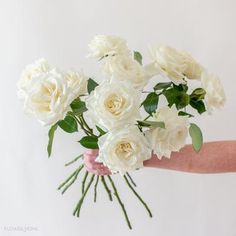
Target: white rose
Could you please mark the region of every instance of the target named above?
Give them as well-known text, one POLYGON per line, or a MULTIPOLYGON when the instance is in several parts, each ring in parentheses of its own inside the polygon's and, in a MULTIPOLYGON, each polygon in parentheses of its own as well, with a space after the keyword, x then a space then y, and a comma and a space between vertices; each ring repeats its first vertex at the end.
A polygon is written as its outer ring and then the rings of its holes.
POLYGON ((204 72, 203 71, 201 80, 202 86, 205 89, 206 93, 206 101, 209 112, 210 111, 215 108, 220 108, 224 106, 226 99, 226 98, 223 86, 222 86, 221 82, 218 77, 212 74, 208 74, 207 72, 204 72))
POLYGON ((101 84, 95 88, 95 89, 89 96, 86 100, 86 105, 90 114, 90 116, 96 124, 109 129, 121 125, 126 122, 130 123, 134 123, 139 116, 139 107, 140 93, 133 88, 131 84, 127 82, 125 83, 120 81, 112 82, 105 81, 101 84))
POLYGON ((155 65, 157 63, 153 62, 151 63, 150 63, 144 66, 145 71, 148 77, 148 78, 152 78, 152 77, 160 74, 161 72, 159 68, 155 65))
POLYGON ((185 79, 184 72, 186 68, 186 64, 185 64, 183 56, 175 49, 167 46, 160 46, 158 47, 154 47, 150 49, 151 56, 155 63, 156 67, 162 71, 164 75, 166 75, 171 81, 177 85, 186 83, 184 79, 185 79))
POLYGON ((42 74, 37 77, 34 77, 30 86, 27 91, 27 95, 25 103, 25 110, 32 114, 44 125, 50 125, 54 124, 58 121, 64 119, 65 115, 70 109, 70 105, 72 101, 76 98, 74 94, 68 87, 67 81, 63 75, 55 70, 53 70, 45 74, 42 74))
POLYGON ((171 108, 167 107, 164 107, 158 110, 154 116, 155 121, 164 122, 165 124, 165 129, 161 128, 152 128, 146 132, 147 139, 149 140, 151 147, 156 155, 160 159, 164 156, 170 158, 171 152, 175 151, 179 151, 183 147, 184 147, 186 143, 186 139, 188 135, 188 129, 189 125, 188 118, 182 116, 178 116, 178 112, 176 108, 172 106, 171 108))
POLYGON ((126 56, 118 56, 114 57, 110 57, 105 60, 105 63, 103 69, 104 73, 110 77, 116 80, 128 81, 137 89, 143 89, 143 88, 147 83, 152 76, 153 75, 150 75, 149 66, 147 70, 146 71, 146 67, 141 66, 138 62, 130 57, 126 56))
POLYGON ((83 95, 87 93, 87 87, 88 77, 83 74, 82 72, 70 71, 66 73, 65 74, 65 78, 71 91, 74 95, 76 97, 83 95))
POLYGON ((130 55, 131 53, 127 46, 127 44, 125 40, 121 38, 116 36, 106 35, 98 35, 94 37, 94 38, 90 43, 88 46, 89 46, 90 52, 89 56, 94 57, 100 59, 107 56, 122 55, 130 55))
POLYGON ((39 59, 34 63, 27 66, 26 67, 23 72, 22 71, 21 77, 17 84, 18 90, 18 94, 20 98, 25 98, 27 90, 29 88, 33 78, 38 75, 46 73, 50 70, 50 66, 46 60, 44 59, 39 59))
POLYGON ((102 163, 106 166, 113 172, 118 172, 124 174, 129 171, 132 171, 137 169, 143 167, 143 161, 151 158, 151 150, 145 137, 139 130, 136 126, 127 126, 120 128, 112 130, 103 136, 99 138, 98 144, 99 148, 99 156, 96 160, 102 163))
POLYGON ((186 64, 186 70, 185 68, 184 73, 188 79, 195 80, 199 80, 201 79, 201 75, 203 71, 203 67, 197 62, 195 60, 188 52, 182 51, 181 54, 182 55, 184 59, 184 63, 186 64))

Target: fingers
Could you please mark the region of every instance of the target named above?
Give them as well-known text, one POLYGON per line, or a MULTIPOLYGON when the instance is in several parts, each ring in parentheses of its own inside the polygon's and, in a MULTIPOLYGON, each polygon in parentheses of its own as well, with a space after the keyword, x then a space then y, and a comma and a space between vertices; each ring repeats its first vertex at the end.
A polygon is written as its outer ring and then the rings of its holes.
POLYGON ((99 152, 99 150, 97 149, 88 149, 84 154, 86 155, 97 156, 99 152))
POLYGON ((88 171, 94 174, 103 176, 106 175, 110 175, 111 173, 109 169, 101 163, 95 163, 87 162, 86 161, 85 166, 87 170, 88 171))
POLYGON ((98 150, 87 150, 84 154, 84 163, 87 170, 88 171, 93 174, 102 176, 106 175, 110 175, 111 173, 109 169, 101 163, 97 162, 96 163, 96 159, 98 155, 98 150))
POLYGON ((85 166, 86 170, 93 174, 101 176, 110 175, 111 173, 107 167, 103 166, 97 169, 91 168, 90 168, 87 166, 85 166))
POLYGON ((89 158, 85 163, 86 166, 91 169, 97 169, 102 167, 104 165, 102 163, 94 162, 93 160, 89 160, 89 158))

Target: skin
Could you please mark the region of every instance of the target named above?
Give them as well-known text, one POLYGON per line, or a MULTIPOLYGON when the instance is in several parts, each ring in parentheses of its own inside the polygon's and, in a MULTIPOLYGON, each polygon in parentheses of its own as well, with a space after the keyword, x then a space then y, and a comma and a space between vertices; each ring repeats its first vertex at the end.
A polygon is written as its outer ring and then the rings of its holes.
MULTIPOLYGON (((196 153, 193 149, 191 145, 187 145, 178 152, 173 152, 170 159, 166 158, 159 160, 154 153, 150 159, 144 162, 144 166, 147 167, 159 168, 164 169, 180 171, 194 173, 206 173, 210 174, 215 173, 221 173, 236 172, 236 141, 218 141, 216 142, 211 142, 205 143, 199 153, 196 153)), ((87 170, 95 174, 100 175, 107 175, 111 174, 108 168, 97 162, 95 160, 98 154, 98 150, 88 150, 84 155, 84 162, 87 170)))
POLYGON ((96 175, 102 176, 106 175, 110 175, 111 173, 107 167, 106 167, 101 163, 96 162, 96 159, 98 155, 98 151, 96 148, 95 150, 89 149, 84 154, 84 162, 86 170, 96 175))

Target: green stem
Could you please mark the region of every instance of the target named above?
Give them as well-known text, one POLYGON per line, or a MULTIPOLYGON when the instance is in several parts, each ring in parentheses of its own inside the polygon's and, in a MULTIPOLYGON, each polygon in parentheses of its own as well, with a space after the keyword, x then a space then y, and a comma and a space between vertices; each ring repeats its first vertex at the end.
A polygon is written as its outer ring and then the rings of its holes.
POLYGON ((137 187, 137 186, 130 174, 127 172, 126 173, 126 174, 133 185, 133 186, 137 187))
POLYGON ((101 176, 101 180, 108 195, 110 201, 113 201, 111 191, 108 186, 105 180, 104 176, 101 176))
POLYGON ((82 195, 84 192, 86 180, 88 176, 88 171, 86 171, 82 182, 82 195))
POLYGON ((90 135, 94 135, 92 134, 88 131, 88 129, 87 131, 83 125, 83 123, 80 119, 79 120, 73 112, 72 112, 67 113, 72 116, 79 124, 81 128, 85 133, 85 134, 89 136, 90 135))
POLYGON ((62 192, 63 195, 67 190, 76 180, 79 174, 83 168, 83 165, 81 165, 77 170, 76 174, 74 175, 74 179, 67 185, 65 187, 62 192))
POLYGON ((81 119, 84 125, 87 129, 89 132, 93 133, 93 131, 89 126, 85 120, 83 114, 81 114, 81 119))
POLYGON ((92 136, 97 137, 94 133, 93 135, 93 130, 89 127, 83 117, 84 116, 79 116, 79 119, 81 123, 81 127, 82 127, 85 132, 86 130, 87 135, 91 135, 92 136))
POLYGON ((74 217, 76 215, 78 218, 80 215, 80 213, 81 207, 83 203, 85 197, 94 179, 95 175, 92 175, 92 176, 83 194, 81 198, 77 204, 75 209, 73 213, 74 217))
POLYGON ((124 178, 126 182, 129 187, 133 192, 135 195, 140 201, 146 209, 150 217, 152 217, 152 214, 148 206, 147 205, 135 190, 129 182, 129 181, 125 175, 124 174, 124 178))
POLYGON ((84 132, 85 134, 89 136, 90 135, 94 135, 92 134, 88 131, 88 129, 87 131, 83 125, 82 121, 79 119, 74 115, 73 116, 79 124, 81 128, 84 132))
POLYGON ((125 217, 127 223, 129 228, 132 229, 132 227, 129 219, 124 205, 119 196, 118 192, 112 179, 108 174, 108 178, 111 184, 114 191, 114 195, 115 195, 121 207, 125 217))
MULTIPOLYGON (((59 190, 71 180, 69 179, 72 179, 76 174, 78 170, 77 168, 61 185, 59 185, 58 190, 59 190)), ((82 169, 84 165, 82 164, 79 168, 82 166, 82 169)))
POLYGON ((142 121, 145 121, 152 116, 150 115, 149 115, 142 121))
POLYGON ((67 166, 68 166, 74 163, 79 159, 83 157, 83 154, 80 155, 76 157, 76 158, 69 162, 64 165, 67 166))
POLYGON ((94 202, 96 202, 97 196, 97 186, 99 181, 99 177, 98 175, 94 186, 94 202))

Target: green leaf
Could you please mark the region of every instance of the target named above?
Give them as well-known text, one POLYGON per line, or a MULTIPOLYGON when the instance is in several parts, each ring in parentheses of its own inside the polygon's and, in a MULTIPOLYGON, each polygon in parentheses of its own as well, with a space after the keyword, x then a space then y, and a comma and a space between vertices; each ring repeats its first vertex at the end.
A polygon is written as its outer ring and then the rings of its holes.
POLYGON ((72 105, 70 105, 72 109, 74 114, 76 115, 80 115, 84 112, 87 111, 86 105, 85 102, 82 101, 78 98, 74 100, 71 104, 72 105))
POLYGON ((142 56, 140 52, 136 51, 134 51, 134 58, 141 66, 142 64, 142 56))
POLYGON ((162 82, 164 83, 159 83, 154 86, 154 90, 159 90, 166 89, 172 85, 172 82, 164 82, 166 83, 162 82))
POLYGON ((48 157, 49 157, 51 156, 52 148, 53 141, 55 132, 58 126, 59 125, 55 124, 52 126, 51 127, 48 133, 48 137, 49 139, 47 147, 48 157))
POLYGON ((82 138, 79 142, 83 147, 91 149, 98 149, 98 138, 93 136, 86 136, 82 138))
POLYGON ((88 91, 89 95, 98 85, 98 83, 93 80, 94 79, 89 78, 87 86, 88 91))
POLYGON ((192 114, 182 111, 179 111, 178 115, 181 116, 183 116, 194 117, 192 114))
POLYGON ((138 123, 140 126, 147 127, 151 127, 149 126, 153 127, 158 128, 156 127, 161 128, 165 128, 165 124, 164 122, 150 121, 138 121, 138 123))
POLYGON ((96 124, 96 127, 98 131, 100 134, 101 137, 103 135, 106 134, 106 132, 98 126, 96 124))
POLYGON ((176 107, 178 110, 183 108, 187 106, 189 104, 190 98, 188 94, 187 95, 185 91, 181 91, 175 88, 174 88, 164 91, 163 93, 167 100, 169 104, 169 106, 172 106, 174 103, 176 106, 176 107))
POLYGON ((196 152, 199 152, 202 146, 203 142, 203 138, 202 133, 200 129, 196 124, 192 123, 190 124, 189 133, 191 137, 192 141, 192 143, 193 147, 196 152))
POLYGON ((198 88, 194 90, 190 96, 190 98, 195 100, 196 101, 203 100, 205 98, 206 92, 203 88, 198 88))
POLYGON ((75 118, 69 115, 68 115, 64 118, 65 119, 58 122, 59 127, 65 131, 65 132, 72 133, 78 131, 78 129, 77 122, 75 118))
POLYGON ((149 93, 146 98, 143 102, 142 105, 143 105, 145 110, 148 114, 152 115, 152 113, 156 111, 158 105, 159 97, 155 92, 151 92, 153 93, 149 93))
POLYGON ((197 101, 193 99, 190 100, 190 105, 197 110, 199 114, 201 114, 205 112, 206 110, 204 102, 202 100, 198 101, 197 101))

